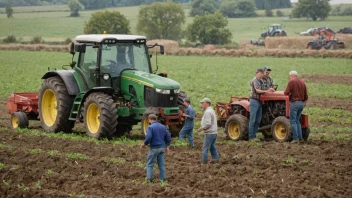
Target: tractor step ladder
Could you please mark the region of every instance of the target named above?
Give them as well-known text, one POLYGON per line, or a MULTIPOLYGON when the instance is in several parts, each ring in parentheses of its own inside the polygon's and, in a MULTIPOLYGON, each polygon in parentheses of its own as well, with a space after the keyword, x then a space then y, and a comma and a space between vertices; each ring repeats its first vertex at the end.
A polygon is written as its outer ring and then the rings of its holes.
POLYGON ((72 109, 70 115, 69 120, 74 121, 76 121, 78 117, 79 119, 80 110, 81 102, 85 93, 81 93, 79 94, 75 97, 72 109))

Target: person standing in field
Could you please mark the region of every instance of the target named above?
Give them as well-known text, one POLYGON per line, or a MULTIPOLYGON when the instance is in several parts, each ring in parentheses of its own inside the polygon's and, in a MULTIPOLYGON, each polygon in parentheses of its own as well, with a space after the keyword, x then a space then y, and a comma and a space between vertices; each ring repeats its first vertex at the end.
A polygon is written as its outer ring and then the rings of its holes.
POLYGON ((306 86, 305 82, 298 77, 298 73, 296 71, 292 71, 288 74, 290 79, 287 86, 285 91, 284 92, 285 95, 289 95, 290 99, 290 121, 293 131, 293 139, 290 143, 297 143, 301 141, 303 141, 302 130, 301 125, 299 119, 302 113, 304 107, 308 99, 307 87, 306 86))
POLYGON ((187 135, 188 140, 189 144, 193 149, 194 147, 193 137, 194 119, 194 111, 189 98, 186 98, 184 101, 184 105, 186 106, 186 110, 183 114, 182 116, 186 117, 185 118, 184 126, 183 127, 179 134, 179 138, 180 140, 184 140, 185 136, 187 135))
POLYGON ((166 172, 164 160, 164 154, 168 154, 171 141, 171 137, 168 131, 165 126, 157 122, 157 117, 155 114, 151 114, 148 116, 150 125, 147 129, 146 137, 144 142, 142 142, 141 147, 142 148, 148 145, 151 147, 149 151, 147 160, 146 169, 147 175, 146 182, 153 182, 153 168, 155 163, 157 162, 160 174, 160 182, 166 182, 166 172))
POLYGON ((212 161, 215 163, 219 162, 219 154, 216 149, 217 129, 217 120, 215 112, 211 106, 211 101, 209 98, 205 98, 199 103, 201 103, 201 107, 204 112, 201 123, 201 127, 198 130, 199 132, 202 131, 204 132, 204 137, 202 153, 202 159, 201 163, 203 164, 207 164, 208 162, 208 153, 210 149, 210 152, 212 157, 212 161))
POLYGON ((256 76, 251 80, 250 85, 250 105, 249 103, 250 113, 249 125, 248 134, 249 140, 252 141, 258 142, 260 141, 256 136, 262 117, 262 105, 260 101, 260 94, 268 92, 272 92, 276 91, 272 88, 267 89, 269 90, 264 90, 263 82, 262 80, 264 73, 263 69, 257 69, 256 72, 256 76))
POLYGON ((270 90, 268 89, 273 88, 274 84, 273 86, 273 80, 270 76, 271 69, 267 66, 265 66, 263 70, 264 70, 264 74, 262 79, 263 83, 263 90, 270 90))

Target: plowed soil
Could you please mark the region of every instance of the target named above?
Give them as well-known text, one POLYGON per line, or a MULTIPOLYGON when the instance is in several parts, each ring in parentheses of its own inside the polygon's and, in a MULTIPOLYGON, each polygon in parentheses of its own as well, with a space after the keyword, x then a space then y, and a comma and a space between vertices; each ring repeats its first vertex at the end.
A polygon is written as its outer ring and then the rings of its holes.
POLYGON ((350 74, 339 74, 341 75, 333 74, 303 74, 302 77, 306 82, 311 83, 315 83, 334 84, 339 84, 352 85, 352 75, 350 74))
MULTIPOLYGON (((351 186, 352 178, 352 141, 337 141, 311 140, 307 143, 299 145, 294 145, 287 143, 266 142, 262 145, 252 145, 247 142, 229 143, 221 137, 218 138, 218 150, 222 156, 219 164, 200 165, 202 136, 196 136, 196 149, 191 149, 184 147, 172 147, 169 154, 166 158, 168 185, 163 188, 158 183, 150 184, 143 184, 145 174, 144 165, 148 149, 141 149, 137 146, 118 145, 103 142, 99 144, 83 141, 64 140, 45 136, 31 136, 13 131, 0 131, 0 162, 4 163, 5 167, 0 168, 0 197, 67 197, 71 196, 92 197, 349 197, 352 192, 351 186), (67 153, 81 153, 86 155, 89 159, 71 159, 67 158, 67 153), (113 163, 104 161, 105 157, 126 159, 124 163, 113 163), (57 150, 57 154, 53 156, 48 155, 48 150, 57 150)), ((158 178, 158 170, 154 176, 158 178)))

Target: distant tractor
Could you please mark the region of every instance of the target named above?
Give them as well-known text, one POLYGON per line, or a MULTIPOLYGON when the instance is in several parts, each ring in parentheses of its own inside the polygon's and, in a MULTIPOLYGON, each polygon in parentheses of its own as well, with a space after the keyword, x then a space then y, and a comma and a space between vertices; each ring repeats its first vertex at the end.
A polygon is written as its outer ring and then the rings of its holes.
POLYGON ((287 36, 287 32, 284 30, 283 30, 281 25, 279 24, 273 24, 268 26, 268 31, 265 32, 261 34, 261 36, 262 38, 278 36, 287 36))
POLYGON ((320 37, 313 40, 309 41, 307 45, 307 49, 311 50, 316 49, 316 50, 325 49, 330 49, 332 50, 340 48, 345 48, 345 43, 336 39, 335 38, 336 33, 332 30, 329 28, 323 28, 325 29, 315 30, 317 31, 313 34, 320 37))
POLYGON ((180 84, 168 78, 166 73, 155 74, 157 69, 153 72, 148 49, 156 46, 160 47, 160 54, 164 54, 164 46, 158 45, 146 46, 146 37, 131 35, 116 35, 103 34, 99 35, 81 35, 76 37, 76 43, 70 43, 70 52, 73 56, 72 62, 61 70, 50 70, 42 77, 43 81, 39 93, 29 95, 33 98, 37 97, 36 103, 28 103, 26 107, 16 105, 20 98, 30 100, 26 94, 19 93, 16 99, 8 102, 14 106, 9 112, 19 119, 13 119, 12 127, 27 127, 27 123, 22 124, 23 117, 30 114, 32 119, 39 118, 43 129, 49 132, 70 132, 77 121, 83 122, 88 136, 96 138, 102 138, 120 135, 130 131, 132 127, 140 122, 144 133, 148 126, 148 115, 153 113, 159 117, 159 121, 167 126, 171 133, 178 133, 183 126, 181 106, 186 95, 180 92, 180 84), (34 109, 29 113, 28 108, 34 109))
MULTIPOLYGON (((279 142, 292 141, 293 131, 289 118, 289 111, 290 107, 289 96, 284 95, 283 91, 277 91, 275 92, 269 92, 261 95, 260 100, 263 106, 262 120, 260 124, 259 132, 261 132, 265 138, 273 138, 279 142)), ((228 138, 235 141, 244 140, 248 140, 248 127, 250 114, 249 103, 249 98, 243 97, 231 96, 230 101, 226 103, 217 102, 216 109, 219 125, 225 127, 225 132, 228 138)), ((300 122, 302 127, 302 134, 304 139, 307 140, 310 132, 308 119, 308 115, 302 114, 300 118, 300 122)))

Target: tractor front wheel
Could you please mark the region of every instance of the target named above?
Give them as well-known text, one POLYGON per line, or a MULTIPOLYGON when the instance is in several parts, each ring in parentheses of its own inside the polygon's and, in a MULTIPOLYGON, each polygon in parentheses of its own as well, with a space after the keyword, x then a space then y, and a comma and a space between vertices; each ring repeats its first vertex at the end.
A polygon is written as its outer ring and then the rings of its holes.
POLYGON ((93 93, 88 96, 84 104, 84 124, 86 129, 86 133, 89 137, 98 138, 110 138, 116 132, 117 126, 117 111, 116 104, 113 100, 111 96, 100 92, 98 93, 93 93))
POLYGON ((227 120, 225 126, 225 132, 228 138, 235 141, 242 140, 247 140, 248 138, 248 118, 245 117, 245 116, 238 114, 237 114, 230 116, 227 120))
POLYGON ((280 116, 275 119, 272 124, 271 131, 275 140, 278 142, 287 142, 292 140, 292 138, 293 130, 289 119, 283 116, 280 116))
POLYGON ((11 114, 11 126, 13 129, 22 128, 28 128, 29 123, 27 115, 23 112, 19 111, 20 112, 15 112, 11 114))
POLYGON ((60 77, 56 76, 44 80, 41 88, 39 92, 39 102, 38 106, 39 110, 39 115, 42 127, 45 131, 52 132, 71 132, 74 125, 74 121, 69 121, 69 117, 70 113, 73 103, 73 97, 69 95, 66 87, 64 83, 60 77))

